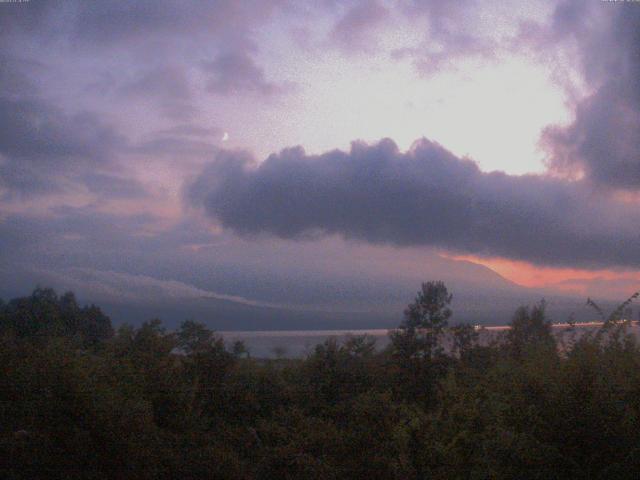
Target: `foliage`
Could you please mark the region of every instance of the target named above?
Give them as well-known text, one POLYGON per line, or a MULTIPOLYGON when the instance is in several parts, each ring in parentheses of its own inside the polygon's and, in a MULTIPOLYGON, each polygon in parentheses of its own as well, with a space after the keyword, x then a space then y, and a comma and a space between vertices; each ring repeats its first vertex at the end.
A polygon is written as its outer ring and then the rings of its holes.
POLYGON ((551 331, 551 322, 546 317, 546 305, 543 300, 539 304, 535 305, 531 309, 527 306, 522 306, 517 309, 511 322, 511 328, 508 332, 507 337, 507 345, 511 354, 516 357, 520 357, 533 350, 542 349, 544 354, 553 355, 557 349, 554 338, 551 331))
POLYGON ((544 303, 516 310, 508 333, 499 341, 483 346, 474 328, 464 324, 449 328, 451 296, 442 282, 425 283, 392 339, 390 349, 378 351, 372 338, 354 336, 341 343, 333 338, 316 347, 305 359, 252 359, 243 344, 228 345, 204 325, 186 320, 176 332, 167 331, 157 319, 135 327, 124 325, 113 332, 109 319, 96 307, 80 307, 72 294, 59 296, 49 289, 36 289, 31 296, 0 303, 0 459, 0 478, 186 479, 321 479, 362 478, 372 479, 539 478, 633 478, 640 464, 640 345, 626 329, 608 329, 596 335, 582 335, 559 355, 544 303))
POLYGON ((425 402, 430 402, 434 393, 435 384, 445 371, 448 363, 442 345, 442 338, 452 312, 449 306, 452 301, 452 296, 442 281, 423 283, 413 303, 408 306, 404 313, 404 319, 397 330, 390 334, 393 354, 400 368, 400 375, 403 380, 399 386, 399 393, 405 397, 418 398, 425 402))
POLYGON ((68 292, 59 297, 52 289, 36 288, 29 297, 16 298, 5 304, 0 304, 0 332, 33 339, 39 337, 63 336, 69 338, 75 338, 85 346, 95 345, 109 338, 114 334, 110 321, 99 308, 93 305, 83 307, 79 306, 73 293, 68 292))

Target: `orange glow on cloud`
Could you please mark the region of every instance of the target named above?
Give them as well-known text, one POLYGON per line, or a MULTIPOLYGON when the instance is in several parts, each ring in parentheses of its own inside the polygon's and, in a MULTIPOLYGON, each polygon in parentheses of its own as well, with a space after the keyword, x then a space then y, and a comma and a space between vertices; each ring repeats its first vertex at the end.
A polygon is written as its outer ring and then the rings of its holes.
POLYGON ((567 293, 585 293, 585 287, 580 282, 593 280, 608 281, 626 281, 632 284, 640 284, 640 272, 605 270, 591 270, 568 268, 559 268, 540 266, 525 262, 496 257, 485 258, 468 255, 446 255, 449 259, 462 260, 484 265, 509 280, 522 286, 538 288, 551 287, 567 293))

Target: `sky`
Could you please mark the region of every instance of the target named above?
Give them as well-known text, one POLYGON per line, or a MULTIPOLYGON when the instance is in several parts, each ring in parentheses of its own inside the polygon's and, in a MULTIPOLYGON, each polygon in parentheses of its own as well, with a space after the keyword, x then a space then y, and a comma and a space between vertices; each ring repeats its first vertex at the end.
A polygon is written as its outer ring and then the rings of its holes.
POLYGON ((466 320, 501 324, 518 304, 547 298, 566 309, 579 308, 589 296, 604 301, 623 300, 639 288, 640 272, 640 2, 587 0, 522 1, 287 1, 66 1, 30 0, 0 4, 0 297, 24 295, 37 285, 75 291, 82 300, 103 305, 116 321, 138 322, 153 314, 174 322, 193 316, 217 329, 253 329, 393 326, 423 281, 443 279, 454 293, 454 312, 466 320))

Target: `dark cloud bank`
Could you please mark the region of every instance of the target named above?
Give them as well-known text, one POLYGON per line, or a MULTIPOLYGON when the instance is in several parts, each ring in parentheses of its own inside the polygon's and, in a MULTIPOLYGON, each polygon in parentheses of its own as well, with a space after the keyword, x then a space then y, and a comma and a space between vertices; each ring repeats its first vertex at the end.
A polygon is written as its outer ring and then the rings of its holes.
POLYGON ((355 143, 349 153, 337 151, 310 157, 300 148, 288 149, 258 165, 245 154, 222 153, 188 188, 188 199, 226 227, 242 235, 271 234, 285 239, 335 233, 377 244, 433 246, 466 253, 504 257, 548 265, 594 268, 619 267, 637 268, 640 264, 640 215, 636 203, 619 200, 618 190, 635 192, 640 186, 640 6, 633 3, 588 2, 569 0, 558 3, 549 24, 543 25, 525 43, 536 51, 547 51, 559 45, 573 45, 590 93, 575 105, 575 120, 567 126, 549 126, 542 134, 542 145, 548 150, 549 175, 510 176, 500 172, 484 173, 471 161, 458 158, 440 146, 423 139, 407 153, 401 153, 390 139, 371 146, 355 143))
POLYGON ((10 191, 23 193, 33 193, 59 190, 62 186, 63 180, 71 174, 87 172, 111 161, 111 156, 116 147, 125 141, 110 127, 104 124, 95 114, 86 112, 74 115, 68 115, 42 99, 22 97, 16 99, 0 94, 0 167, 0 185, 10 191))
POLYGON ((593 93, 579 103, 576 108, 575 121, 567 127, 548 127, 542 139, 551 152, 549 167, 557 172, 582 173, 585 179, 597 185, 617 189, 635 190, 640 187, 640 4, 633 2, 587 2, 572 0, 560 3, 556 10, 549 31, 545 31, 541 38, 543 43, 572 40, 577 44, 584 76, 593 93))
POLYGON ((271 234, 286 239, 324 234, 337 234, 378 244, 408 245, 428 245, 466 253, 506 257, 550 265, 595 267, 640 266, 639 212, 634 204, 627 204, 593 190, 584 182, 574 182, 538 175, 510 176, 501 172, 483 173, 471 160, 458 158, 440 146, 425 139, 415 143, 411 150, 402 154, 391 140, 386 139, 372 146, 354 142, 350 152, 334 151, 318 156, 307 156, 301 147, 288 149, 257 164, 246 153, 221 153, 187 189, 187 197, 192 204, 201 206, 224 226, 242 235, 271 234))

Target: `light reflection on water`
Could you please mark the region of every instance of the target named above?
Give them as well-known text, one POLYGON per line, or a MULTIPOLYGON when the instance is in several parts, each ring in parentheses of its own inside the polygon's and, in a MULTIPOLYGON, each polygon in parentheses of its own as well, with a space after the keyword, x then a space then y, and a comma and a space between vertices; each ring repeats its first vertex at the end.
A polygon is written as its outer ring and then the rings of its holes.
MULTIPOLYGON (((273 358, 277 356, 292 357, 303 357, 313 352, 315 346, 330 338, 336 338, 339 342, 343 342, 350 336, 359 336, 366 335, 375 339, 377 349, 384 349, 389 343, 389 329, 356 329, 352 330, 297 330, 275 331, 226 331, 218 332, 229 345, 236 340, 242 340, 253 358, 273 358)), ((566 343, 578 338, 586 332, 594 332, 603 324, 600 322, 576 323, 573 328, 565 323, 552 325, 553 331, 560 343, 566 343)), ((479 340, 481 344, 486 344, 498 338, 509 330, 508 326, 477 326, 476 330, 479 334, 479 340)), ((640 337, 640 327, 637 322, 633 322, 627 327, 629 332, 640 337)))

